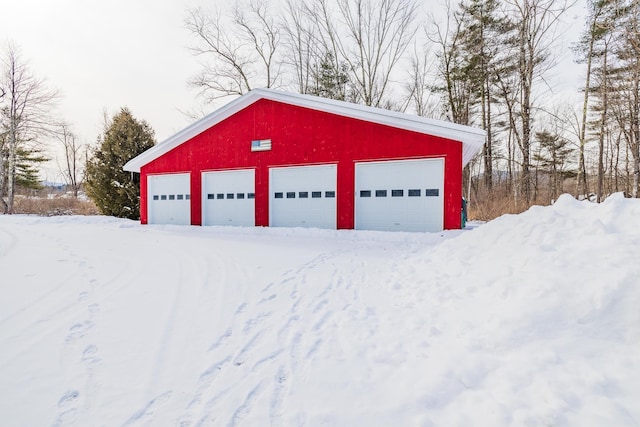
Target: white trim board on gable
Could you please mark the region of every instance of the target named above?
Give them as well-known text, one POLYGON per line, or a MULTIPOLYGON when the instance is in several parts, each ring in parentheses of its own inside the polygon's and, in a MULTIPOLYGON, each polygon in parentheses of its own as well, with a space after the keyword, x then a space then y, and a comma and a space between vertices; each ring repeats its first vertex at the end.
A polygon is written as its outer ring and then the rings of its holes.
POLYGON ((388 110, 308 95, 283 92, 270 89, 255 89, 232 101, 155 146, 134 158, 125 164, 123 169, 130 172, 140 172, 140 168, 166 153, 261 99, 265 99, 306 108, 416 132, 445 138, 462 142, 463 146, 463 166, 465 166, 482 147, 485 141, 486 132, 480 129, 388 110))

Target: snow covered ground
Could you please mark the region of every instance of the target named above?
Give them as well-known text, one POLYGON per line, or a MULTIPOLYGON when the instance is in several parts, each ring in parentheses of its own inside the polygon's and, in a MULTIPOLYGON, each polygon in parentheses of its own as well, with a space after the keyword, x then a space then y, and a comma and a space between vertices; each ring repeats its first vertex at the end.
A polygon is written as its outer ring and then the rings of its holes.
POLYGON ((536 207, 520 215, 503 217, 470 230, 428 234, 285 229, 151 226, 105 217, 0 217, 0 426, 492 426, 640 426, 640 202, 615 195, 600 206, 563 196, 553 207, 536 207))

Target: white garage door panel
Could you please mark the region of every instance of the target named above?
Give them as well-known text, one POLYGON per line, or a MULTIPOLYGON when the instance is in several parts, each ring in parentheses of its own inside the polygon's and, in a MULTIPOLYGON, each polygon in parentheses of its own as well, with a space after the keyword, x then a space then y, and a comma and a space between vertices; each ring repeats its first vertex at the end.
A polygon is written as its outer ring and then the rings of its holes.
POLYGON ((165 224, 190 225, 190 174, 180 174, 149 175, 147 178, 148 218, 148 224, 165 224))
POLYGON ((270 225, 276 227, 280 226, 289 227, 311 227, 335 229, 337 224, 336 194, 337 172, 336 164, 315 166, 276 168, 270 169, 270 225))
POLYGON ((241 170, 206 172, 202 174, 203 190, 203 225, 255 226, 255 170, 250 170, 241 170))
POLYGON ((444 170, 444 159, 426 159, 424 160, 413 160, 360 163, 356 163, 356 182, 355 203, 356 229, 400 231, 439 231, 443 230, 444 170))

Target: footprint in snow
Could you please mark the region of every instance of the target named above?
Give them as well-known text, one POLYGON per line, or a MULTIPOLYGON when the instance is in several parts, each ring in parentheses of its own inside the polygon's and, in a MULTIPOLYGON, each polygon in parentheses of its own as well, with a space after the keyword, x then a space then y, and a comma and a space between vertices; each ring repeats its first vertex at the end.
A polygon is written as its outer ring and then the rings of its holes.
POLYGON ((323 299, 313 308, 312 313, 313 314, 317 313, 319 311, 328 304, 328 300, 327 299, 323 299))
POLYGON ((273 384, 273 392, 270 403, 270 422, 272 426, 282 425, 282 418, 284 415, 284 405, 287 393, 288 393, 288 376, 284 366, 280 366, 275 376, 273 384))
POLYGON ((150 401, 142 408, 132 415, 124 424, 124 426, 132 425, 137 422, 146 418, 153 417, 158 407, 159 406, 166 403, 172 396, 173 391, 168 391, 159 395, 150 401))
POLYGON ((60 411, 52 425, 54 427, 60 427, 74 424, 77 417, 77 411, 75 407, 80 394, 77 390, 69 390, 62 395, 58 402, 57 406, 60 411))
POLYGON ((99 359, 97 355, 98 351, 98 348, 94 345, 89 345, 84 349, 81 360, 88 366, 96 363, 100 360, 99 359))
POLYGON ((255 317, 250 319, 245 322, 245 325, 242 331, 245 335, 249 334, 256 326, 262 324, 265 320, 271 316, 271 312, 264 312, 266 313, 261 313, 259 314, 255 317))
POLYGON ((94 324, 90 321, 86 321, 82 323, 77 323, 71 326, 68 334, 65 341, 69 342, 77 340, 85 336, 87 330, 91 328, 94 324))
POLYGON ((243 365, 247 361, 249 354, 257 344, 262 338, 264 333, 264 329, 252 336, 252 337, 238 353, 234 360, 234 365, 239 366, 243 365))
POLYGON ((232 330, 233 329, 229 328, 209 347, 208 351, 211 351, 224 344, 228 342, 232 335, 232 330))
POLYGON ((274 282, 270 282, 265 288, 263 288, 261 292, 266 292, 276 284, 274 282))
POLYGON ((263 304, 276 298, 278 296, 275 294, 273 294, 263 299, 259 302, 259 304, 263 304))
POLYGON ((229 427, 233 427, 239 425, 244 418, 250 413, 253 408, 254 403, 257 398, 262 392, 264 388, 266 380, 263 380, 247 394, 244 401, 241 406, 238 407, 234 413, 229 423, 229 427))
POLYGON ((96 303, 95 303, 88 306, 88 310, 90 314, 95 314, 99 312, 100 310, 100 305, 96 303))
POLYGON ((222 360, 213 364, 208 368, 200 374, 199 382, 209 386, 213 380, 223 369, 228 363, 232 359, 229 355, 222 360))
POLYGON ((79 397, 79 392, 76 390, 69 390, 63 394, 63 395, 59 400, 57 405, 59 409, 64 410, 69 409, 72 407, 79 397))

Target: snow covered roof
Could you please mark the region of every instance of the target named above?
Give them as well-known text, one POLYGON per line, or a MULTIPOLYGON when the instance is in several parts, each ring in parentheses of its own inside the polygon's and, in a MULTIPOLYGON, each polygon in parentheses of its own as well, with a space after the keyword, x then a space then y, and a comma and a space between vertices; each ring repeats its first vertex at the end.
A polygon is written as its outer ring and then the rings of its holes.
POLYGON ((254 89, 218 109, 145 152, 132 159, 123 166, 124 170, 132 172, 140 172, 140 168, 171 150, 261 99, 265 99, 375 123, 459 141, 463 143, 463 165, 466 165, 484 144, 486 132, 480 129, 388 110, 308 95, 290 93, 268 89, 254 89))

